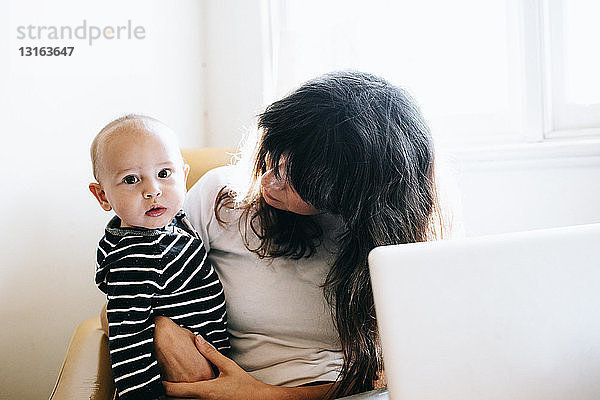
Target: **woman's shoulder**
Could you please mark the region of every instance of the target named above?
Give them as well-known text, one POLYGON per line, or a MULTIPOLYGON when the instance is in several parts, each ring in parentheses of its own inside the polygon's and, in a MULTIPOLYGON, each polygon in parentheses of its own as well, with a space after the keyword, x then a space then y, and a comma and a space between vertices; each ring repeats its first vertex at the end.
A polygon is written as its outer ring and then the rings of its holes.
POLYGON ((188 193, 189 194, 196 192, 202 192, 213 189, 217 187, 221 188, 228 185, 232 174, 233 166, 222 166, 210 170, 205 173, 190 189, 188 193))
POLYGON ((218 167, 207 172, 191 187, 186 196, 186 199, 184 204, 184 208, 189 214, 190 208, 195 208, 206 203, 213 205, 217 195, 222 188, 228 186, 232 167, 228 166, 218 167))
POLYGON ((228 185, 229 178, 231 174, 231 167, 226 166, 216 168, 209 171, 200 178, 190 189, 186 195, 183 208, 191 223, 201 236, 206 245, 207 243, 209 226, 214 222, 214 210, 215 202, 219 192, 228 185))

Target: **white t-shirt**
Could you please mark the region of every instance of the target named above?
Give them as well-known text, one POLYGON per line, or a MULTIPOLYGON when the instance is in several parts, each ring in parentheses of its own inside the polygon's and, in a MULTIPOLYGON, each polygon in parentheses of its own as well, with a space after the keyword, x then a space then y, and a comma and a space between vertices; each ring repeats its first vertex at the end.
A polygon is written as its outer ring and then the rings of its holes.
POLYGON ((333 381, 337 379, 343 360, 343 355, 330 310, 324 297, 322 285, 335 257, 335 246, 332 239, 340 226, 339 219, 330 215, 318 216, 324 232, 323 242, 312 257, 293 260, 282 257, 274 259, 261 259, 245 247, 238 225, 240 211, 223 208, 221 218, 228 222, 226 227, 221 226, 213 213, 216 196, 220 189, 227 185, 233 167, 221 167, 208 172, 188 192, 184 208, 192 224, 200 234, 209 253, 208 257, 218 273, 225 291, 228 317, 228 328, 232 350, 230 356, 239 366, 264 383, 276 385, 295 386, 316 381, 333 381))

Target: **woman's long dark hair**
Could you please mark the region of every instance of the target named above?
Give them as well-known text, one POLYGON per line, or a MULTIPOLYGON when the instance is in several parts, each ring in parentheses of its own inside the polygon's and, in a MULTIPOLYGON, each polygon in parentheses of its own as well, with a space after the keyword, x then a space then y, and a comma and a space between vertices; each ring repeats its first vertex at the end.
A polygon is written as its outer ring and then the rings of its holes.
MULTIPOLYGON (((437 205, 434 175, 434 154, 430 132, 418 108, 405 91, 373 75, 351 71, 328 74, 308 82, 284 98, 271 104, 258 118, 258 127, 263 132, 254 156, 253 188, 241 204, 250 227, 260 239, 259 247, 246 246, 262 257, 286 257, 298 258, 311 256, 319 245, 322 231, 314 217, 295 214, 270 207, 257 192, 261 175, 272 168, 277 176, 283 176, 304 200, 319 210, 340 216, 343 223, 343 232, 338 238, 338 254, 324 284, 324 293, 332 309, 344 356, 340 378, 332 397, 370 390, 383 368, 373 297, 367 261, 368 254, 376 246, 424 241, 432 238, 437 205), (279 171, 281 157, 285 157, 285 171, 279 171)), ((217 213, 223 205, 233 205, 233 193, 222 191, 215 206, 217 213)))

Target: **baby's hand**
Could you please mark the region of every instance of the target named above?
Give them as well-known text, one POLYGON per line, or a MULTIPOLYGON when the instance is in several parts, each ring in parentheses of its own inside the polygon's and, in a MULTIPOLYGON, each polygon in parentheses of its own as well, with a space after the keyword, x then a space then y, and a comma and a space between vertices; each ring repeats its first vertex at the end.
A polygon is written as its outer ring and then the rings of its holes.
POLYGON ((215 377, 213 369, 211 365, 198 350, 194 343, 195 336, 192 332, 177 325, 170 319, 166 317, 155 317, 155 331, 154 344, 156 356, 161 370, 163 380, 173 382, 194 382, 211 379, 215 377))

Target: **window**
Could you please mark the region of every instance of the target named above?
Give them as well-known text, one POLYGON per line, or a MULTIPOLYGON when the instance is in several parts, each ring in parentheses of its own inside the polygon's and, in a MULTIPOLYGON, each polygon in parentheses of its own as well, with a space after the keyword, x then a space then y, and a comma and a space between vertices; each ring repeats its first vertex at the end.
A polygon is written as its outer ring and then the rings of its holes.
POLYGON ((547 107, 551 112, 547 121, 547 131, 549 137, 600 133, 600 47, 598 43, 600 39, 600 26, 597 21, 600 14, 600 3, 582 0, 549 0, 546 9, 548 24, 547 36, 549 47, 546 65, 550 65, 549 80, 550 94, 547 107))
POLYGON ((597 49, 600 27, 592 23, 600 8, 585 0, 543 0, 531 1, 509 0, 472 0, 400 2, 389 0, 306 0, 302 1, 284 0, 270 2, 273 98, 281 96, 309 78, 331 70, 352 68, 375 73, 406 89, 416 98, 431 126, 437 142, 443 144, 503 144, 538 141, 557 136, 576 136, 600 133, 600 53, 597 49))

